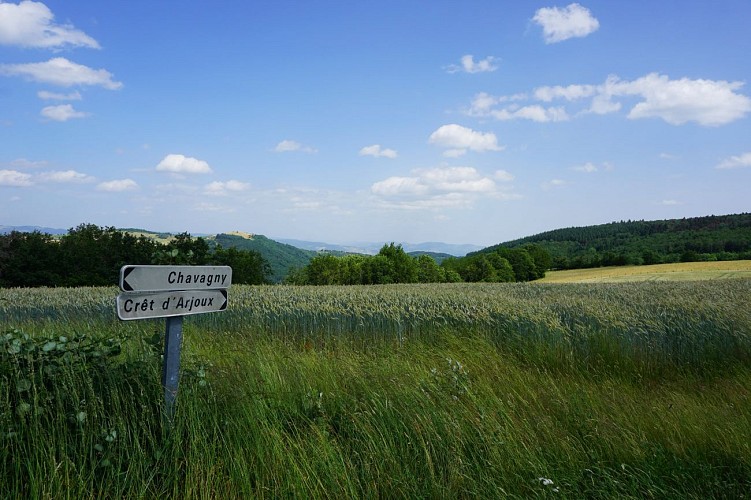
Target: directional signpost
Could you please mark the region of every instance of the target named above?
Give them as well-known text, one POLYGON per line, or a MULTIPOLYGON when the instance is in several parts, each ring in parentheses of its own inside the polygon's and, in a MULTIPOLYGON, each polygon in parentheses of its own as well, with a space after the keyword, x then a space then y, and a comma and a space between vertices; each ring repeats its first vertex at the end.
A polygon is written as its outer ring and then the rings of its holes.
POLYGON ((131 320, 166 317, 164 360, 162 381, 165 391, 166 412, 171 422, 178 388, 179 365, 182 336, 182 318, 186 315, 223 311, 227 309, 228 299, 227 288, 231 286, 232 270, 230 266, 173 266, 128 265, 121 267, 119 283, 120 289, 124 292, 116 297, 116 308, 118 316, 121 320, 131 320))
POLYGON ((125 292, 138 291, 194 290, 225 289, 231 285, 232 269, 228 266, 188 266, 126 265, 121 268, 120 275, 120 288, 125 292))
POLYGON ((222 311, 227 308, 227 289, 219 290, 188 290, 161 292, 137 292, 120 294, 116 300, 118 317, 122 320, 128 320, 152 318, 182 316, 186 315, 222 311))

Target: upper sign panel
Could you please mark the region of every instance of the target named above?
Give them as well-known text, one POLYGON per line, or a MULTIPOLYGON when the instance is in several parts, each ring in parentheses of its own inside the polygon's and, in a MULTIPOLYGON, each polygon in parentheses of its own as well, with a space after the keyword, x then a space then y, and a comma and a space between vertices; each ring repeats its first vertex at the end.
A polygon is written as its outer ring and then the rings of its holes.
POLYGON ((232 268, 228 266, 166 266, 144 265, 126 265, 121 268, 119 283, 120 289, 127 292, 140 291, 200 290, 221 289, 230 288, 232 276, 232 268))

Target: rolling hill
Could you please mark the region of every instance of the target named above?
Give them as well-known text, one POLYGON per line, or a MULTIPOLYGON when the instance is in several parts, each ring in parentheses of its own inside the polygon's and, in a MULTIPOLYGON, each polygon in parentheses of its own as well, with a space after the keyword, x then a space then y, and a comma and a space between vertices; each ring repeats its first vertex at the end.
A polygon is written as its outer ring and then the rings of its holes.
POLYGON ((618 265, 707 260, 731 260, 751 257, 751 213, 651 221, 622 221, 599 225, 558 229, 488 247, 477 253, 492 252, 501 247, 513 248, 530 244, 539 245, 550 253, 555 267, 560 269, 618 265))

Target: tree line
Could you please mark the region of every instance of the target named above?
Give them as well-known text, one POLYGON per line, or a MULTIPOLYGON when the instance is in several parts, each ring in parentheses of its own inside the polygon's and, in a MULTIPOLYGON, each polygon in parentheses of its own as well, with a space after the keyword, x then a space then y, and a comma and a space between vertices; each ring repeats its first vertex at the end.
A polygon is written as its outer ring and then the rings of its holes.
POLYGON ((40 287, 110 286, 118 284, 120 268, 125 265, 227 265, 233 268, 233 284, 260 284, 269 282, 270 270, 268 264, 258 252, 212 246, 203 238, 194 238, 188 233, 177 234, 168 244, 161 244, 142 235, 137 237, 112 227, 101 227, 91 224, 80 224, 58 239, 49 234, 40 232, 13 232, 0 236, 0 287, 40 287))
POLYGON ((308 265, 292 270, 285 279, 285 283, 300 285, 333 285, 464 282, 501 282, 530 281, 544 277, 545 271, 550 267, 551 261, 549 254, 540 246, 532 245, 511 249, 501 248, 493 252, 473 255, 459 258, 453 257, 443 260, 440 265, 428 255, 411 256, 404 251, 401 245, 391 243, 383 246, 377 254, 373 256, 354 254, 339 256, 328 254, 320 254, 312 258, 308 265))
POLYGON ((565 269, 628 265, 643 265, 663 263, 751 259, 751 213, 730 215, 712 216, 656 221, 623 221, 600 225, 559 229, 508 242, 485 249, 480 252, 492 252, 501 247, 512 248, 533 244, 543 247, 552 257, 551 269, 565 269))

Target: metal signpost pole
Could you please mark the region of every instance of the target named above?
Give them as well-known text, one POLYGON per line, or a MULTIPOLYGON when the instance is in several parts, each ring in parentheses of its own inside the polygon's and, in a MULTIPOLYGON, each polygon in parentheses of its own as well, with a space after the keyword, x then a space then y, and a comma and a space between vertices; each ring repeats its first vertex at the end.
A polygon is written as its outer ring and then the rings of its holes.
POLYGON ((167 418, 171 424, 174 416, 174 407, 177 395, 179 380, 180 350, 182 341, 182 332, 183 316, 175 316, 166 319, 162 384, 164 388, 165 403, 167 418))

